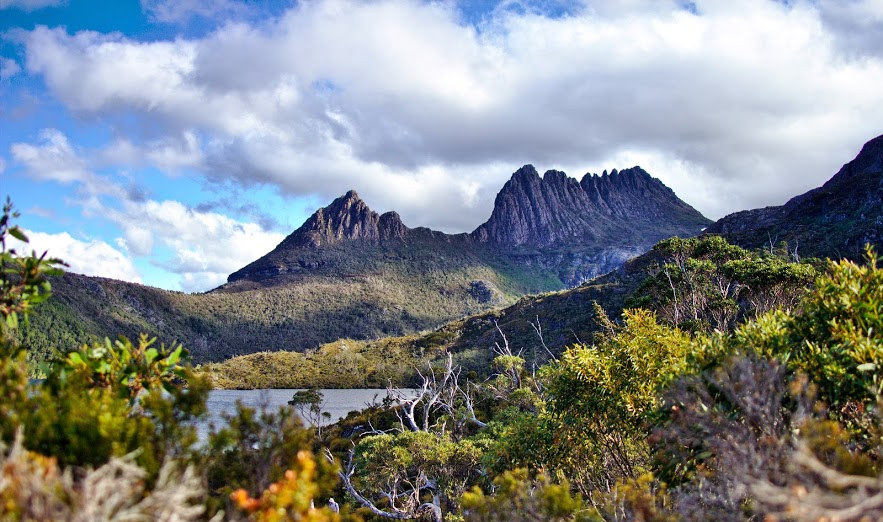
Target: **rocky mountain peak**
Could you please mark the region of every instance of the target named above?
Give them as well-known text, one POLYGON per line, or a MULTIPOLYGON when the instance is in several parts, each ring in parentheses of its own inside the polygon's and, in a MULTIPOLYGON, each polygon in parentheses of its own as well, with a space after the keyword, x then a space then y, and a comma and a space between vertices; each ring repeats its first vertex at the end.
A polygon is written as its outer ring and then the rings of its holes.
POLYGON ((511 246, 546 247, 567 244, 602 245, 610 242, 634 244, 635 236, 650 244, 662 238, 677 234, 690 235, 698 233, 709 221, 675 195, 673 191, 639 167, 595 174, 586 174, 580 182, 560 171, 548 170, 541 179, 532 165, 526 165, 515 172, 496 197, 494 210, 489 220, 471 233, 476 240, 511 246))
POLYGON ((862 259, 865 244, 879 246, 883 240, 883 136, 879 136, 864 144, 857 156, 845 165, 822 186, 792 198, 782 205, 737 212, 724 217, 709 227, 707 232, 724 235, 730 241, 749 248, 766 247, 771 242, 785 242, 802 256, 862 259))
POLYGON ((244 279, 259 281, 296 271, 298 266, 309 267, 317 262, 304 260, 304 252, 314 252, 321 247, 349 241, 377 242, 387 240, 396 240, 404 238, 409 231, 396 212, 388 212, 380 215, 369 208, 356 191, 351 190, 334 200, 327 206, 317 210, 301 226, 282 241, 274 250, 232 274, 228 278, 228 283, 244 279))
POLYGON ((283 241, 283 245, 316 247, 346 240, 366 240, 373 241, 403 237, 407 231, 398 214, 393 211, 380 215, 369 208, 356 191, 350 190, 327 206, 319 209, 299 228, 283 241))
POLYGON ((510 179, 510 181, 514 183, 525 182, 531 182, 540 181, 540 177, 534 166, 530 164, 526 164, 514 172, 510 179))
POLYGON ((883 134, 871 140, 864 144, 859 153, 853 160, 845 164, 824 186, 844 182, 853 177, 868 173, 883 172, 883 134))

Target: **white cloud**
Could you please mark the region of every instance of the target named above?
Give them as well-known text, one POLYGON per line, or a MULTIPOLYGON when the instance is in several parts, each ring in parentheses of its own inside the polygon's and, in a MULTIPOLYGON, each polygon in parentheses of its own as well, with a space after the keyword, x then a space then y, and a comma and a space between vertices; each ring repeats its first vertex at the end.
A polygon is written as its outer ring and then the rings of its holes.
MULTIPOLYGON (((76 260, 73 270, 91 275, 124 278, 112 263, 118 260, 123 268, 131 267, 110 254, 115 253, 128 259, 132 256, 151 259, 154 264, 179 276, 182 290, 207 290, 226 280, 226 276, 271 250, 283 239, 284 235, 267 231, 260 224, 238 221, 219 213, 199 211, 174 200, 157 201, 135 196, 109 177, 95 174, 88 163, 61 132, 49 129, 42 133, 43 143, 39 145, 16 143, 11 147, 13 158, 25 168, 28 174, 40 180, 57 182, 77 187, 88 196, 78 201, 87 216, 113 222, 123 233, 116 243, 127 255, 100 241, 80 242, 65 234, 51 236, 37 235, 32 242, 40 249, 53 242, 52 255, 76 260), (89 264, 88 249, 107 262, 89 264)), ((144 151, 131 151, 124 143, 101 151, 102 161, 126 159, 130 160, 144 151)))
POLYGON ((24 230, 30 242, 24 243, 14 239, 9 246, 21 253, 29 253, 34 250, 38 255, 48 251, 48 257, 59 258, 70 266, 65 270, 87 275, 104 277, 132 282, 141 283, 141 278, 131 258, 103 241, 95 239, 80 240, 73 237, 66 232, 53 234, 24 230))
POLYGON ((65 0, 0 0, 0 10, 12 8, 19 9, 25 11, 31 11, 41 9, 46 7, 55 6, 63 4, 65 0))
POLYGON ((0 57, 0 81, 5 81, 19 73, 21 69, 17 62, 12 59, 0 57))
POLYGON ((39 145, 24 143, 13 143, 10 148, 12 157, 15 161, 25 167, 27 174, 34 179, 44 181, 53 181, 65 184, 74 184, 80 187, 90 196, 102 194, 122 195, 124 191, 119 187, 94 174, 90 169, 88 163, 72 145, 64 134, 55 129, 44 129, 40 134, 42 141, 39 145))
POLYGON ((593 1, 563 17, 547 18, 529 9, 499 8, 477 28, 463 23, 453 4, 395 0, 368 2, 329 0, 300 3, 277 19, 257 24, 229 23, 202 39, 140 42, 113 35, 37 28, 26 39, 28 71, 42 74, 51 89, 73 111, 90 115, 136 114, 144 139, 130 144, 133 155, 172 170, 177 164, 202 169, 211 179, 274 184, 286 192, 330 198, 354 187, 380 210, 399 209, 406 223, 463 232, 488 217, 495 193, 515 167, 532 162, 541 170, 563 166, 575 177, 598 165, 622 168, 638 163, 666 181, 690 203, 713 218, 735 210, 779 203, 826 180, 868 140, 881 132, 883 105, 883 59, 859 39, 876 34, 881 0, 843 2, 695 1, 697 15, 681 7, 682 2, 650 0, 593 1), (633 164, 608 165, 619 158, 633 164), (868 23, 848 22, 859 15, 868 23))
POLYGON ((153 256, 156 264, 180 276, 182 289, 192 291, 202 291, 210 289, 225 281, 228 275, 273 249, 285 236, 281 234, 266 231, 257 224, 240 222, 218 213, 197 211, 176 201, 157 201, 150 200, 142 202, 126 201, 121 209, 105 208, 104 215, 122 228, 124 235, 123 244, 137 256, 153 256), (173 253, 170 258, 164 258, 155 251, 160 247, 166 247, 173 253))
POLYGON ((126 138, 120 138, 111 143, 100 152, 98 160, 102 165, 153 166, 168 174, 174 174, 183 169, 199 167, 203 164, 203 155, 198 137, 192 132, 184 132, 177 136, 167 136, 144 143, 137 144, 126 138))

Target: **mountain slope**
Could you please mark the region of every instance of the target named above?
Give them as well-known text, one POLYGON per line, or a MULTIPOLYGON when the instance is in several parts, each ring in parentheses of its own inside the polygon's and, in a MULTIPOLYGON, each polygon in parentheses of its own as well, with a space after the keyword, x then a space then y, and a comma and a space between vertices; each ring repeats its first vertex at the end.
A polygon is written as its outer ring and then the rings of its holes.
POLYGON ((865 144, 856 158, 846 164, 823 186, 793 198, 783 205, 739 212, 726 216, 707 228, 707 232, 722 235, 732 242, 748 248, 769 248, 770 243, 786 241, 791 249, 797 248, 799 255, 838 258, 845 257, 853 259, 861 258, 866 243, 879 246, 883 240, 883 135, 865 144))
POLYGON ((305 354, 288 352, 258 353, 233 358, 218 364, 207 365, 204 369, 213 376, 216 386, 228 388, 296 388, 314 386, 326 388, 353 387, 384 387, 391 381, 398 384, 408 384, 415 376, 414 370, 447 352, 453 353, 457 364, 462 366, 465 374, 473 372, 480 376, 487 375, 494 354, 493 347, 502 341, 498 331, 504 332, 513 351, 520 352, 529 364, 547 361, 546 348, 559 355, 566 346, 582 341, 590 342, 598 328, 594 308, 596 302, 602 305, 611 317, 618 317, 627 298, 637 289, 659 259, 653 251, 627 262, 617 270, 576 288, 524 297, 507 307, 470 316, 450 322, 433 331, 421 334, 364 341, 341 339, 325 344, 315 351, 305 354), (532 325, 539 325, 543 335, 541 339, 532 325))

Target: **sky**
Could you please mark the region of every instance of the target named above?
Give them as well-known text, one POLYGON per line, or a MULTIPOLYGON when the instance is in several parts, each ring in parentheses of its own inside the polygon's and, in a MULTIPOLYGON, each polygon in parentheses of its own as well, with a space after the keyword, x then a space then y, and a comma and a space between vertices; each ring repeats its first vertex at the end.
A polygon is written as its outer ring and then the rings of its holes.
POLYGON ((34 249, 66 260, 72 271, 190 292, 206 291, 224 282, 227 275, 271 250, 314 211, 352 188, 376 211, 398 210, 406 224, 451 232, 469 232, 489 217, 496 193, 517 168, 530 162, 541 172, 558 168, 573 177, 639 165, 713 220, 735 211, 777 204, 823 183, 883 129, 883 0, 439 0, 278 0, 266 2, 227 0, 0 0, 0 196, 11 196, 34 249))

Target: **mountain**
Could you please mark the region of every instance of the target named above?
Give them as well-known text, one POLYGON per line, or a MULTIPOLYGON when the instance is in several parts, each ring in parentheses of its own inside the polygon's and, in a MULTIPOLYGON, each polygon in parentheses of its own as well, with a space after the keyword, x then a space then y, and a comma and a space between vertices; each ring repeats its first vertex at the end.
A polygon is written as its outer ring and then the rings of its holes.
POLYGON ((722 235, 732 242, 748 248, 770 248, 771 241, 775 245, 784 240, 802 256, 860 259, 866 243, 879 247, 883 238, 883 135, 865 143, 855 159, 847 163, 824 185, 793 198, 783 205, 744 211, 728 215, 707 228, 706 232, 722 235))
POLYGON ((549 170, 541 178, 533 166, 527 165, 517 171, 497 195, 491 218, 470 234, 476 240, 493 244, 522 263, 552 269, 569 287, 614 269, 628 259, 644 252, 661 239, 673 236, 694 236, 712 222, 677 197, 671 189, 639 167, 601 174, 586 174, 580 182, 560 171, 549 170))
POLYGON ((633 245, 637 242, 653 244, 660 239, 680 234, 695 235, 711 222, 677 197, 671 189, 639 167, 600 174, 586 174, 580 182, 555 169, 548 171, 541 178, 532 165, 526 165, 517 171, 497 195, 491 218, 471 234, 477 239, 508 247, 526 246, 543 248, 570 245, 590 246, 633 245))
POLYGON ((99 278, 68 274, 53 281, 54 296, 26 329, 30 345, 45 353, 53 346, 66 350, 86 341, 117 333, 133 337, 142 331, 166 341, 183 341, 197 361, 215 361, 246 353, 281 350, 306 351, 340 338, 367 339, 401 335, 431 328, 458 318, 510 305, 522 296, 562 289, 621 265, 626 258, 642 253, 656 241, 673 234, 695 235, 708 221, 640 168, 583 177, 581 183, 555 170, 540 177, 531 165, 518 170, 501 190, 489 220, 471 233, 451 234, 405 226, 395 212, 377 214, 352 190, 317 211, 270 252, 230 275, 227 283, 205 294, 185 294, 99 278))
MULTIPOLYGON (((359 268, 353 267, 345 255, 332 256, 329 252, 343 250, 356 251, 380 249, 390 255, 409 245, 421 245, 429 254, 441 249, 447 257, 456 252, 469 253, 468 263, 483 262, 495 267, 502 258, 526 270, 561 280, 558 287, 575 285, 616 268, 626 260, 644 252, 659 240, 676 235, 693 237, 712 222, 677 197, 671 189, 639 167, 600 174, 586 174, 580 182, 560 171, 550 170, 541 177, 532 165, 526 165, 515 172, 498 194, 490 218, 471 233, 450 235, 423 228, 409 229, 394 211, 379 215, 368 207, 355 191, 350 191, 315 213, 299 228, 283 240, 273 251, 230 275, 227 283, 218 291, 234 291, 244 288, 291 283, 307 273, 347 273, 360 269, 367 256, 359 254, 359 268)), ((424 256, 410 248, 409 264, 420 263, 424 256)))

